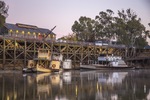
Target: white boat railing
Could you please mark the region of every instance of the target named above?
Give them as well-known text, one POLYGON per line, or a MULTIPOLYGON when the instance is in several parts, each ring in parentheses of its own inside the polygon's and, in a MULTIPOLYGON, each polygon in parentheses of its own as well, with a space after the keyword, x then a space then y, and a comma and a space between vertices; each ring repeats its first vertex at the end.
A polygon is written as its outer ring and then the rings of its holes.
POLYGON ((105 56, 103 57, 98 57, 98 61, 114 61, 122 59, 122 57, 118 56, 105 56))

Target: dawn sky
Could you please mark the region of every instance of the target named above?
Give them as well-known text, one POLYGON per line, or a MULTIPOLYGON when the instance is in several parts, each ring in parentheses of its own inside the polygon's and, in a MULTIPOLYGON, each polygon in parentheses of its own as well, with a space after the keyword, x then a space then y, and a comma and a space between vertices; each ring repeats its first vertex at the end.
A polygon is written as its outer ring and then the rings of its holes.
POLYGON ((72 33, 71 28, 75 20, 77 20, 81 17, 79 16, 86 16, 94 19, 97 14, 101 11, 106 11, 106 9, 110 9, 114 11, 116 14, 117 10, 132 8, 131 9, 142 19, 142 23, 150 30, 150 29, 147 24, 150 23, 150 0, 4 0, 4 1, 9 7, 8 15, 9 13, 9 15, 6 20, 7 23, 11 23, 15 24, 16 23, 20 23, 32 25, 35 25, 39 27, 51 29, 52 28, 56 25, 57 26, 54 31, 56 33, 56 37, 58 38, 66 35, 70 33, 72 33))

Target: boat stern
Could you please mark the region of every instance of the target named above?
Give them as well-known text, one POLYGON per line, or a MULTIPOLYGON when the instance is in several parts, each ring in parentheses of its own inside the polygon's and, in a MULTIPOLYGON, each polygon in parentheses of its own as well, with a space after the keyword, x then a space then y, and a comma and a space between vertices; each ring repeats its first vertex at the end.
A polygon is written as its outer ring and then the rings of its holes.
POLYGON ((53 71, 59 71, 60 70, 60 66, 61 62, 56 60, 52 60, 54 61, 51 61, 50 67, 52 70, 53 71))

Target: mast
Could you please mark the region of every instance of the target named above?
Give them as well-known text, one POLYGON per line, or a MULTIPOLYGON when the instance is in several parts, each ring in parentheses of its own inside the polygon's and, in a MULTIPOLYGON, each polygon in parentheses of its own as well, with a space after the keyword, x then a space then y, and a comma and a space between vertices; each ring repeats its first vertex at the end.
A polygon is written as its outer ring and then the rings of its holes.
POLYGON ((48 36, 48 35, 52 33, 52 32, 56 27, 55 25, 45 37, 43 37, 43 41, 45 41, 45 40, 48 36))

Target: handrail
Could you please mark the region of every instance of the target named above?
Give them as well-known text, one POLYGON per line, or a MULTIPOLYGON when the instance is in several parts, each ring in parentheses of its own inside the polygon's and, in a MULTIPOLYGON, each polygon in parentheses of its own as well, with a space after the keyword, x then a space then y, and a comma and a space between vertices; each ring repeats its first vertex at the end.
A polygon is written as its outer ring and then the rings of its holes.
MULTIPOLYGON (((70 44, 75 44, 73 45, 77 44, 78 45, 89 46, 87 45, 92 46, 100 46, 98 45, 94 45, 96 44, 92 42, 88 42, 74 41, 64 40, 60 41, 52 39, 48 39, 48 40, 45 39, 44 41, 47 42, 63 43, 70 44)), ((17 39, 22 40, 27 40, 36 41, 43 42, 43 40, 43 39, 32 37, 24 37, 14 36, 4 35, 5 38, 17 39)), ((102 45, 102 47, 109 47, 120 48, 124 48, 127 46, 123 45, 109 44, 105 46, 102 45)), ((0 38, 3 38, 2 34, 1 36, 0 34, 0 38)), ((55 27, 52 29, 53 30, 55 27)))

